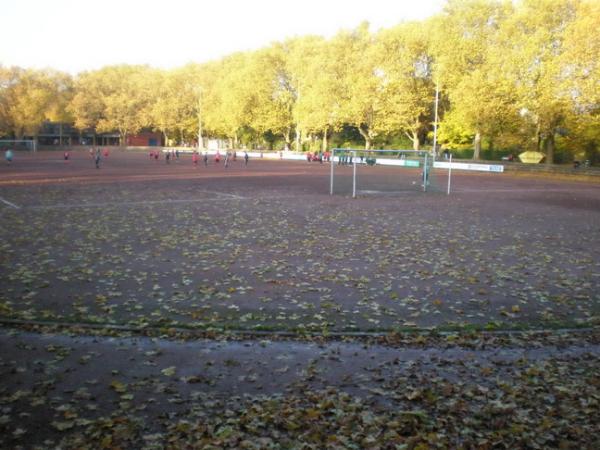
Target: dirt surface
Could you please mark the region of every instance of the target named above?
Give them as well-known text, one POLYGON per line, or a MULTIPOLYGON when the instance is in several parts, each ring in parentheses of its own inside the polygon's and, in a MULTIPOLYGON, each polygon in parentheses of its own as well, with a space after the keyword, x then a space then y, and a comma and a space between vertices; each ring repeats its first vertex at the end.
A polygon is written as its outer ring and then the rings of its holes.
MULTIPOLYGON (((194 167, 188 154, 176 162, 153 161, 145 153, 112 153, 97 170, 87 152, 74 153, 66 163, 59 153, 18 154, 12 166, 0 166, 1 315, 8 318, 127 324, 286 330, 388 330, 409 327, 489 326, 502 328, 565 326, 594 323, 598 318, 600 293, 600 185, 517 178, 504 174, 454 173, 452 195, 406 191, 390 195, 371 195, 353 199, 340 195, 329 196, 328 164, 253 159, 246 167, 240 159, 227 168, 210 162, 209 167, 194 167)), ((361 170, 362 184, 415 174, 396 168, 374 167, 361 170)), ((436 184, 445 187, 445 172, 435 172, 436 184)), ((352 169, 337 167, 345 177, 352 169)))
POLYGON ((352 199, 348 190, 351 167, 336 167, 336 190, 346 189, 345 194, 329 196, 328 164, 260 160, 194 167, 189 155, 167 164, 142 153, 112 152, 97 170, 88 152, 73 152, 68 163, 55 151, 16 155, 13 165, 0 165, 0 437, 1 448, 296 449, 554 448, 593 449, 600 447, 600 338, 598 331, 600 292, 600 185, 498 174, 453 173, 453 193, 445 196, 446 174, 436 170, 432 192, 421 192, 418 171, 378 167, 360 169, 361 187, 378 192, 352 199), (529 331, 488 333, 480 329, 529 331), (379 335, 356 337, 373 329, 379 335))
POLYGON ((0 330, 0 430, 0 445, 6 448, 180 448, 190 445, 194 448, 396 448, 397 444, 423 448, 597 448, 600 414, 598 410, 600 341, 598 333, 583 333, 496 335, 393 336, 358 340, 258 340, 192 339, 183 335, 157 338, 136 336, 74 335, 45 329, 35 333, 17 330, 0 330))

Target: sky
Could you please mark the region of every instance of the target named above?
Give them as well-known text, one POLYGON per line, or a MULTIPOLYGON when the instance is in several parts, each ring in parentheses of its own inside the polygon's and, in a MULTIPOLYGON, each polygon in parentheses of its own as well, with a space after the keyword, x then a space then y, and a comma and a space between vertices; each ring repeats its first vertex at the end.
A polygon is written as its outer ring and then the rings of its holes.
POLYGON ((364 21, 368 21, 372 31, 393 26, 405 21, 424 19, 441 11, 445 0, 162 0, 0 0, 1 21, 0 64, 5 67, 14 65, 26 68, 51 68, 74 74, 116 64, 145 64, 160 68, 179 67, 191 62, 203 62, 216 59, 235 52, 261 48, 290 37, 314 34, 330 37, 340 30, 354 28, 364 21))

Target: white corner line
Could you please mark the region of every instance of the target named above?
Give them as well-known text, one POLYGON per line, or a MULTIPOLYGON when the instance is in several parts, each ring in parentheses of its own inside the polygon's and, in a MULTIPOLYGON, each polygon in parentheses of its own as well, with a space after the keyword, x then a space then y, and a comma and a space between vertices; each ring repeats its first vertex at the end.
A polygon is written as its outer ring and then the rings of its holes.
POLYGON ((204 190, 203 192, 207 193, 212 194, 218 195, 222 197, 236 199, 240 200, 244 200, 246 198, 245 197, 223 192, 218 191, 214 191, 204 190))
POLYGON ((11 202, 4 199, 5 198, 0 197, 0 201, 11 207, 15 209, 22 209, 19 206, 11 202))

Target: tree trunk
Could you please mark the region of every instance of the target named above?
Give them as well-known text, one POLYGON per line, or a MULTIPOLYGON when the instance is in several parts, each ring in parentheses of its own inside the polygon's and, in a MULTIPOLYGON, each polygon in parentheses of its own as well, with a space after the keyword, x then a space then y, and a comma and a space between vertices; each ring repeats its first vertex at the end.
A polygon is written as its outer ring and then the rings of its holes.
POLYGON ((285 150, 290 150, 291 148, 291 130, 290 128, 286 128, 283 134, 285 142, 285 150))
POLYGON ((300 144, 301 136, 301 132, 299 128, 297 126, 296 129, 296 134, 295 138, 296 146, 296 151, 301 151, 300 144))
POLYGON ((536 124, 536 151, 541 152, 542 149, 541 144, 542 146, 541 129, 539 122, 539 120, 536 124))
POLYGON ((323 132, 322 151, 325 152, 327 151, 328 147, 328 131, 329 127, 326 127, 323 132))
POLYGON ((545 144, 546 164, 550 165, 554 163, 555 142, 554 133, 553 131, 552 131, 548 133, 544 144, 545 144))
POLYGON ((413 123, 413 128, 411 131, 413 138, 412 137, 413 145, 413 150, 420 150, 419 130, 421 126, 418 116, 413 123))
POLYGON ((413 150, 420 150, 420 143, 417 132, 412 131, 410 132, 404 131, 404 135, 411 140, 411 141, 413 145, 413 150))
POLYGON ((361 135, 365 140, 365 150, 370 150, 372 145, 372 139, 368 131, 369 130, 363 130, 362 126, 358 126, 358 130, 361 135))
POLYGON ((413 142, 413 150, 420 150, 420 142, 418 134, 418 132, 414 132, 413 135, 414 136, 412 140, 413 142))
POLYGON ((476 160, 480 160, 481 150, 481 133, 478 131, 476 131, 474 139, 474 150, 473 159, 476 160))

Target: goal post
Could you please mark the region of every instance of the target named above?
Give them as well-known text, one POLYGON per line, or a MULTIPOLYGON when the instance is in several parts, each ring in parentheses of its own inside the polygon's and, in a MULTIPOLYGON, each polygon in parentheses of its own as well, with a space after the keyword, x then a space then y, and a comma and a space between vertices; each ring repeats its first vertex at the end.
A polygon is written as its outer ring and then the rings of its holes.
POLYGON ((340 148, 332 149, 330 176, 330 194, 352 195, 352 197, 372 195, 390 195, 409 192, 441 192, 443 188, 438 185, 433 169, 435 159, 429 150, 360 150, 340 148))
POLYGON ((5 140, 0 139, 0 149, 3 151, 7 150, 18 151, 28 151, 37 152, 37 144, 36 140, 30 139, 13 140, 7 139, 3 139, 5 140))

